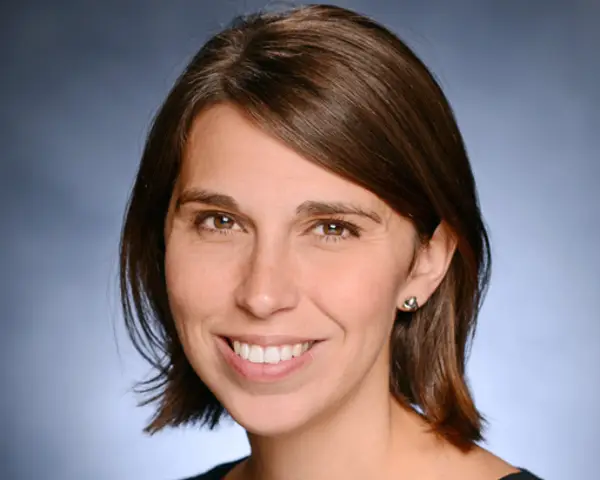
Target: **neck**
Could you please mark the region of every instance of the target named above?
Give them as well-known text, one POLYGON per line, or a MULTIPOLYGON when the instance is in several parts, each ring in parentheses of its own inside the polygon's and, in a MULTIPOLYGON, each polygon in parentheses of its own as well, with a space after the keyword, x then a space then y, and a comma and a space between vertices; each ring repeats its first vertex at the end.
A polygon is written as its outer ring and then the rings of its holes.
POLYGON ((245 467, 246 473, 243 477, 263 480, 302 479, 309 478, 313 480, 340 478, 348 480, 370 478, 386 478, 391 471, 398 472, 397 466, 399 462, 405 463, 412 457, 409 452, 431 438, 425 431, 424 423, 417 414, 402 407, 390 394, 386 384, 384 388, 380 385, 365 385, 351 398, 347 398, 342 405, 338 405, 335 413, 325 412, 322 417, 299 431, 276 437, 263 437, 249 434, 249 438, 252 454, 245 467), (383 392, 376 396, 375 391, 383 392))

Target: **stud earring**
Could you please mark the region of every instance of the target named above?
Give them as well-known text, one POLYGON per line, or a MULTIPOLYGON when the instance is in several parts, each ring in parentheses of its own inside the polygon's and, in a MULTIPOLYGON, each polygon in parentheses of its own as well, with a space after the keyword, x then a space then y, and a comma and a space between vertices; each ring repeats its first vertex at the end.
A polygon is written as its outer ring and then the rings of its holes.
POLYGON ((416 296, 412 296, 408 298, 403 302, 403 308, 407 310, 412 312, 417 310, 419 307, 416 296))

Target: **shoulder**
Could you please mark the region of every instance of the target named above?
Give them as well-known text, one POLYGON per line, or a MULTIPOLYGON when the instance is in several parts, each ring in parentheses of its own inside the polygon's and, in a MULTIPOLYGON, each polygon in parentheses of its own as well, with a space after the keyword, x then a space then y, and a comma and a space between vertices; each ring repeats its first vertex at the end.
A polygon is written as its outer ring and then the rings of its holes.
POLYGON ((240 459, 235 461, 225 463, 218 465, 207 471, 196 476, 186 478, 181 480, 222 480, 225 475, 236 465, 244 459, 240 459))
POLYGON ((443 471, 451 472, 450 477, 463 480, 493 479, 498 480, 543 480, 534 475, 527 469, 513 465, 481 446, 478 445, 467 453, 460 452, 456 455, 450 455, 447 457, 450 461, 444 465, 443 471))

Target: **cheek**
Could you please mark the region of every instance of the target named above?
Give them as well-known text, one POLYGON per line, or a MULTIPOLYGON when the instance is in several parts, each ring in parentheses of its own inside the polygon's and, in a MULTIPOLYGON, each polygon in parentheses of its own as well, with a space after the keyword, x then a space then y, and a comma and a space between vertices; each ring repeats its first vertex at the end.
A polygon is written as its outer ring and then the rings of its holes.
POLYGON ((197 245, 174 238, 167 247, 165 258, 165 270, 167 289, 170 303, 176 322, 200 321, 210 316, 224 306, 232 294, 232 280, 236 274, 236 268, 231 255, 224 255, 216 251, 207 251, 197 245))
POLYGON ((375 320, 380 319, 392 321, 397 302, 398 293, 407 277, 408 269, 408 260, 392 255, 386 249, 370 248, 366 246, 360 249, 332 255, 317 265, 312 265, 313 273, 307 276, 313 280, 310 286, 311 296, 322 310, 341 324, 344 329, 372 326, 388 326, 385 321, 379 322, 375 320))

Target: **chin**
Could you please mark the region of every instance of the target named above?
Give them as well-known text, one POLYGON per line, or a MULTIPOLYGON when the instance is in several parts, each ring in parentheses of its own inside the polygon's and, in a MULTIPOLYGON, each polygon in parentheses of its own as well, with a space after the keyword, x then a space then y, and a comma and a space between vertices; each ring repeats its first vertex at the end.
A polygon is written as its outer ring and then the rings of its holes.
POLYGON ((310 403, 310 398, 296 399, 289 398, 295 395, 260 395, 256 396, 244 395, 234 401, 225 401, 224 404, 232 418, 250 434, 259 436, 272 437, 286 435, 300 430, 319 414, 318 404, 314 400, 310 403))

